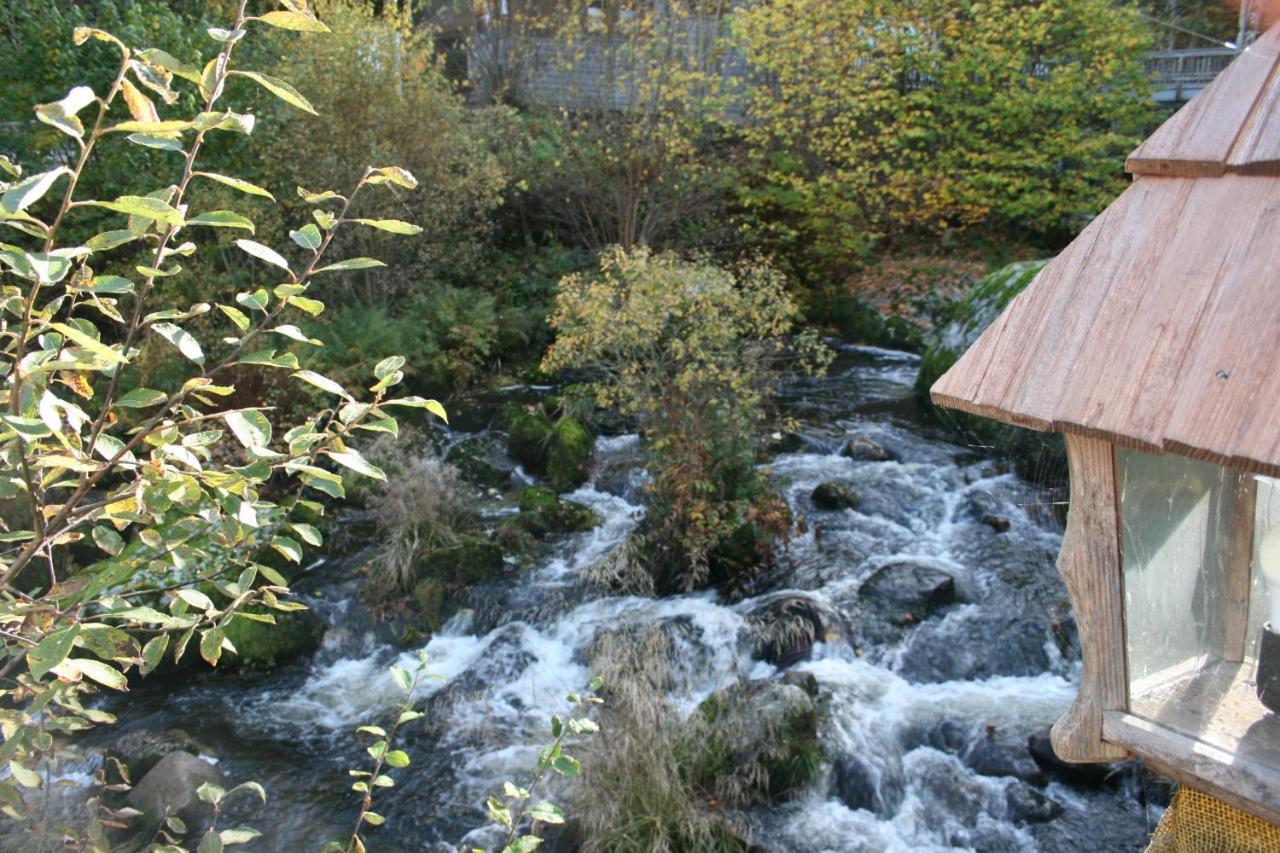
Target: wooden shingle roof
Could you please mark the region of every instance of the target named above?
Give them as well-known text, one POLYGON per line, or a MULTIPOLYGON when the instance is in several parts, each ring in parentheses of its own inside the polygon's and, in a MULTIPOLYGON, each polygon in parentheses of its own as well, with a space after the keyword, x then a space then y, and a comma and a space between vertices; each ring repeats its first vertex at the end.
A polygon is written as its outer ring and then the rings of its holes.
POLYGON ((936 404, 1035 429, 1083 433, 1152 452, 1167 451, 1280 477, 1280 28, 1272 28, 1208 87, 1156 131, 1127 161, 1136 181, 1037 276, 931 390, 936 404))

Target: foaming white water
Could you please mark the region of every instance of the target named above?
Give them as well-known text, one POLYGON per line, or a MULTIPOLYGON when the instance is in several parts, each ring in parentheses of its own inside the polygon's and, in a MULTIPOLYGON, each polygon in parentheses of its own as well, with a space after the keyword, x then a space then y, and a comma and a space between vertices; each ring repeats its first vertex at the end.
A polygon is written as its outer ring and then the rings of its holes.
POLYGON ((590 507, 601 519, 601 523, 586 533, 572 538, 561 547, 554 558, 538 572, 538 581, 546 584, 567 583, 577 580, 579 574, 596 563, 629 536, 644 515, 643 507, 631 503, 619 496, 598 490, 590 483, 568 494, 563 498, 590 507))

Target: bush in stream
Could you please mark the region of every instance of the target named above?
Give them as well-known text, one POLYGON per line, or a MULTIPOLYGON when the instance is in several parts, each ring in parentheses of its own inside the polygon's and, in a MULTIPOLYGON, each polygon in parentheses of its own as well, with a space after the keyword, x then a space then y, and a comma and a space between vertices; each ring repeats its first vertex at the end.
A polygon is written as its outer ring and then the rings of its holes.
MULTIPOLYGON (((246 12, 248 0, 240 0, 228 29, 212 28, 213 58, 137 48, 102 30, 79 26, 73 43, 111 58, 114 76, 98 89, 77 85, 60 101, 36 106, 36 119, 67 136, 64 156, 42 159, 30 175, 0 156, 0 220, 12 234, 0 246, 0 310, 5 316, 1 350, 0 500, 22 507, 22 518, 0 531, 0 626, 6 659, 0 671, 0 727, 8 773, 0 782, 0 811, 21 820, 29 803, 23 791, 51 784, 45 777, 71 734, 114 718, 87 698, 101 687, 125 691, 131 669, 145 676, 170 652, 177 660, 192 643, 212 666, 234 648, 227 630, 237 618, 273 623, 271 612, 297 611, 282 574, 257 558, 268 546, 293 563, 321 537, 299 514, 324 511, 314 497, 342 497, 341 468, 377 479, 385 476, 352 446, 360 430, 395 434, 391 405, 425 408, 443 417, 437 402, 388 394, 402 378, 403 358, 389 357, 375 366, 366 388, 349 389, 304 367, 288 342, 310 344, 294 324, 325 309, 311 291, 312 277, 381 266, 375 259, 327 257, 333 233, 366 228, 411 235, 421 229, 403 221, 358 217, 367 196, 389 186, 412 190, 415 178, 398 167, 366 168, 347 191, 300 192, 313 213, 291 233, 291 257, 251 239, 223 246, 256 262, 268 287, 218 295, 217 306, 176 304, 183 260, 197 251, 205 227, 254 234, 256 225, 239 211, 202 209, 195 186, 206 182, 265 199, 269 191, 241 179, 196 168, 208 138, 250 134, 255 117, 226 108, 223 97, 255 85, 306 113, 313 110, 307 99, 282 79, 233 67, 233 53, 248 32, 262 26, 314 32, 327 30, 300 0, 246 12), (131 193, 108 199, 76 198, 79 179, 100 151, 119 145, 139 145, 172 158, 172 172, 149 187, 136 172, 131 193), (309 416, 294 425, 271 422, 261 407, 228 405, 243 375, 278 371, 316 400, 309 416), (141 387, 137 364, 145 352, 164 352, 173 366, 171 385, 141 387), (197 114, 168 115, 180 91, 201 105, 197 114)), ((252 831, 208 831, 200 849, 253 838, 252 831)), ((104 830, 99 823, 89 836, 96 845, 104 830)))
POLYGON ((559 335, 542 362, 545 370, 577 369, 587 371, 595 403, 641 421, 652 481, 645 533, 657 591, 698 588, 713 582, 733 584, 771 557, 773 541, 789 527, 784 505, 770 495, 766 474, 756 467, 757 436, 768 413, 773 381, 783 366, 813 372, 824 369, 830 354, 813 335, 792 335, 798 312, 779 274, 761 262, 723 269, 703 259, 688 260, 643 249, 605 251, 595 275, 570 275, 561 281, 551 323, 559 335))
POLYGON ((464 487, 454 467, 441 461, 424 448, 400 462, 368 502, 375 516, 383 550, 376 560, 370 579, 371 593, 378 598, 402 595, 412 589, 416 578, 415 568, 423 555, 434 550, 458 544, 464 529, 475 520, 464 487))

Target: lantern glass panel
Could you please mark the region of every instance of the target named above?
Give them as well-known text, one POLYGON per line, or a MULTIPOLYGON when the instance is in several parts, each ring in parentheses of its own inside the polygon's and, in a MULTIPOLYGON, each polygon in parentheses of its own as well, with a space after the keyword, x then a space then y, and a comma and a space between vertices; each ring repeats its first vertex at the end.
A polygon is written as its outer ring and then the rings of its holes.
POLYGON ((1227 591, 1225 584, 1232 544, 1236 474, 1227 468, 1171 454, 1157 455, 1122 449, 1117 450, 1121 511, 1122 564, 1124 568, 1125 624, 1131 697, 1186 674, 1224 658, 1227 591))
POLYGON ((1129 681, 1129 713, 1217 748, 1239 761, 1280 768, 1280 719, 1267 710, 1257 697, 1257 658, 1262 627, 1271 615, 1270 586, 1277 586, 1276 606, 1280 609, 1280 481, 1171 454, 1158 455, 1117 448, 1127 661, 1129 681))

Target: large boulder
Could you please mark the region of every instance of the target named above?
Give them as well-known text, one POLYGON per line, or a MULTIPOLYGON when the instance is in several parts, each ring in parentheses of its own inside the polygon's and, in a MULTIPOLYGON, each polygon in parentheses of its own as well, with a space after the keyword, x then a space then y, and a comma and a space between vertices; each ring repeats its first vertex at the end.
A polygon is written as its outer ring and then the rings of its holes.
POLYGON ((225 785, 223 774, 212 764, 187 752, 175 751, 165 756, 139 780, 127 796, 128 804, 143 813, 145 822, 154 825, 168 816, 176 815, 189 825, 194 825, 209 807, 198 799, 197 792, 202 784, 225 785))
POLYGON ((1032 757, 1025 744, 1003 740, 993 737, 985 737, 972 745, 964 758, 966 765, 981 775, 997 777, 1004 776, 1014 777, 1028 783, 1042 785, 1045 780, 1044 773, 1032 757))
POLYGON ((895 625, 921 621, 939 609, 956 602, 955 579, 945 571, 922 563, 900 561, 885 565, 872 574, 860 587, 859 596, 865 607, 877 611, 895 625))
POLYGON ((588 479, 594 447, 592 436, 579 421, 564 416, 553 427, 548 441, 546 471, 554 490, 558 493, 570 491, 585 483, 588 479))
POLYGON ((831 481, 822 483, 815 487, 811 494, 811 499, 817 509, 835 511, 835 510, 854 509, 858 506, 859 500, 858 496, 852 487, 845 483, 831 481))
POLYGON ((270 667, 286 663, 315 651, 319 646, 325 632, 325 623, 309 609, 284 613, 271 611, 275 624, 254 620, 239 614, 227 624, 224 630, 226 637, 237 650, 229 659, 236 663, 264 665, 270 667))
MULTIPOLYGON (((977 339, 1013 298, 1027 287, 1049 260, 1015 262, 991 273, 979 281, 968 296, 952 309, 950 322, 927 341, 915 385, 917 396, 927 409, 935 411, 929 396, 929 389, 977 339)), ((1060 436, 1009 427, 988 419, 951 411, 943 420, 957 429, 971 443, 975 440, 1004 449, 1012 458, 1020 474, 1036 482, 1053 483, 1065 478, 1065 445, 1060 436)))
POLYGON ((206 746, 181 729, 172 728, 162 731, 140 729, 127 732, 113 739, 107 751, 107 758, 117 760, 127 769, 131 782, 137 782, 166 756, 175 752, 184 752, 195 755, 208 751, 206 746))

